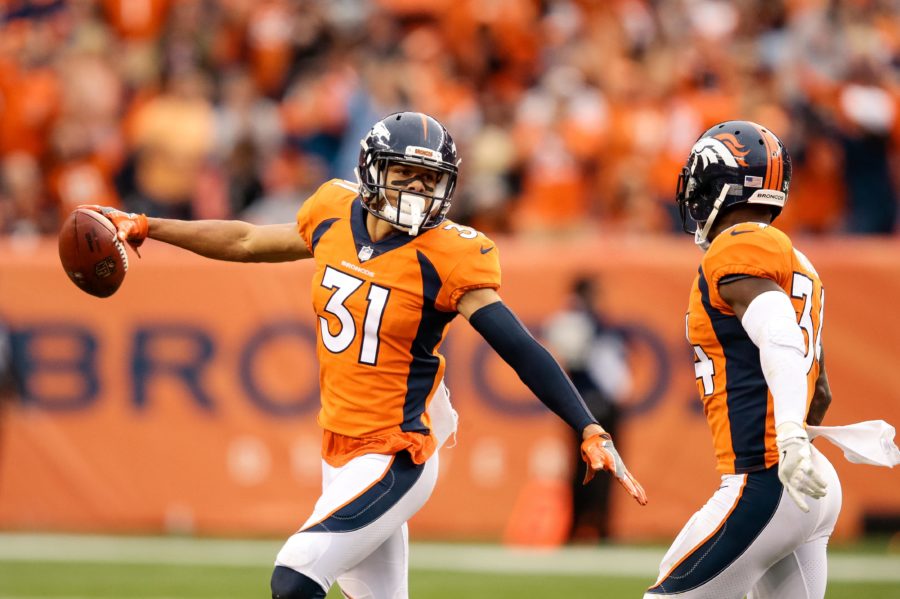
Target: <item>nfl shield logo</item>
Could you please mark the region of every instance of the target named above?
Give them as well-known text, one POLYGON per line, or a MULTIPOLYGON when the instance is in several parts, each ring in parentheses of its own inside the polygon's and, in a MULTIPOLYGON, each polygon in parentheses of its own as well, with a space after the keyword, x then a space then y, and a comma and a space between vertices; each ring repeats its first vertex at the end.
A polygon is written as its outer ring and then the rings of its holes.
POLYGON ((358 258, 360 262, 364 262, 368 260, 372 257, 374 250, 371 246, 366 245, 360 249, 358 254, 358 258))

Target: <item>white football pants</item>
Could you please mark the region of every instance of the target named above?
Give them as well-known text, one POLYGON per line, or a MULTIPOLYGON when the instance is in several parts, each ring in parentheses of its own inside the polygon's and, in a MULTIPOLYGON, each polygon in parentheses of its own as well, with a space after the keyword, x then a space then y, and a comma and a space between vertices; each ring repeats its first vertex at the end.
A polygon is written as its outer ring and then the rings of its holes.
POLYGON ((672 596, 681 599, 742 599, 746 596, 750 599, 820 599, 824 597, 827 579, 826 547, 840 512, 842 498, 840 482, 832 465, 814 446, 812 450, 814 465, 828 484, 826 496, 818 500, 806 496, 810 511, 803 513, 785 491, 777 476, 777 467, 747 474, 723 476, 721 485, 704 507, 693 515, 678 535, 661 562, 658 581, 644 595, 645 599, 672 596))
MULTIPOLYGON (((334 468, 323 461, 323 491, 312 514, 300 530, 289 538, 276 557, 275 565, 294 569, 320 584, 327 591, 336 581, 347 595, 356 599, 406 599, 408 595, 408 528, 406 523, 429 499, 437 479, 439 463, 438 451, 422 465, 414 464, 406 451, 395 455, 369 454, 357 457, 342 467, 334 468)), ((442 384, 433 398, 428 411, 432 421, 432 431, 441 446, 456 429, 456 414, 449 402, 449 394, 442 384)))

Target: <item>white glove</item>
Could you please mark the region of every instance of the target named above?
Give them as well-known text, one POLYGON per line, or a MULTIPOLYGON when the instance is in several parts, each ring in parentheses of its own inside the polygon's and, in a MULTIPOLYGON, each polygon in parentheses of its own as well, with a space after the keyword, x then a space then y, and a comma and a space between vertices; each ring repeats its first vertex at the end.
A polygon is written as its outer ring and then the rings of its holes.
POLYGON ((779 453, 778 476, 791 498, 803 512, 808 512, 809 508, 803 496, 807 495, 817 499, 823 497, 826 493, 826 483, 816 471, 812 461, 811 445, 807 434, 803 426, 795 422, 787 421, 779 425, 776 430, 776 441, 779 453))

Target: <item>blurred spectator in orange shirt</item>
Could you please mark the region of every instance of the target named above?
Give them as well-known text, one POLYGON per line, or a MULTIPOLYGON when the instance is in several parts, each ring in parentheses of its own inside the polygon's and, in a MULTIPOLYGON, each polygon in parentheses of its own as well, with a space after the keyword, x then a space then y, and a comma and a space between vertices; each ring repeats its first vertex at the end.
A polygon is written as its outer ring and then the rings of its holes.
POLYGON ((92 151, 87 130, 83 123, 73 119, 59 122, 55 127, 53 141, 55 165, 49 173, 48 178, 49 192, 57 204, 60 222, 79 205, 102 201, 105 205, 118 206, 120 202, 112 181, 112 172, 109 164, 104 163, 101 157, 92 151))
MULTIPOLYGON (((126 169, 120 176, 119 190, 125 209, 163 217, 189 219, 194 216, 196 186, 214 146, 214 111, 210 100, 211 82, 206 74, 197 69, 172 75, 163 92, 138 106, 131 118, 128 138, 133 149, 126 169)), ((223 216, 228 213, 224 206, 220 210, 223 216)))
POLYGON ((56 57, 53 52, 55 33, 48 19, 17 18, 0 24, 0 155, 20 150, 40 159, 46 150, 49 131, 59 109, 60 97, 59 85, 53 63, 56 57))
POLYGON ((317 3, 305 3, 302 19, 297 13, 295 4, 284 0, 265 0, 255 3, 249 17, 246 40, 248 45, 250 65, 257 86, 262 93, 275 97, 283 93, 292 59, 292 39, 296 28, 302 23, 309 27, 312 22, 320 21, 319 11, 323 8, 317 3))
POLYGON ((44 188, 41 171, 37 159, 27 152, 16 151, 0 157, 0 233, 26 237, 35 235, 53 233, 56 229, 56 216, 54 208, 47 198, 44 188))
POLYGON ((672 188, 683 156, 704 126, 735 117, 769 123, 786 141, 797 161, 792 198, 798 205, 783 225, 798 232, 894 232, 900 157, 900 13, 896 3, 872 1, 784 0, 761 2, 661 0, 466 0, 425 2, 411 0, 0 0, 0 159, 20 151, 34 157, 43 183, 62 214, 82 196, 113 204, 118 194, 125 207, 181 216, 228 216, 267 196, 266 173, 288 153, 318 165, 330 177, 353 178, 361 138, 370 123, 395 110, 413 109, 432 113, 456 131, 456 142, 468 157, 452 217, 493 232, 591 235, 608 230, 654 235, 674 230, 672 188))
MULTIPOLYGON (((138 41, 155 41, 160 35, 166 22, 170 5, 170 0, 101 0, 108 21, 116 33, 125 40, 138 41)), ((183 1, 194 2, 198 0, 180 0, 183 1)))
POLYGON ((113 184, 113 176, 124 158, 125 146, 118 120, 123 107, 123 91, 121 81, 99 47, 97 50, 73 50, 60 57, 59 66, 62 101, 59 118, 55 123, 50 137, 51 151, 48 156, 48 182, 50 195, 57 202, 60 221, 79 204, 103 202, 113 206, 119 206, 119 199, 113 184))

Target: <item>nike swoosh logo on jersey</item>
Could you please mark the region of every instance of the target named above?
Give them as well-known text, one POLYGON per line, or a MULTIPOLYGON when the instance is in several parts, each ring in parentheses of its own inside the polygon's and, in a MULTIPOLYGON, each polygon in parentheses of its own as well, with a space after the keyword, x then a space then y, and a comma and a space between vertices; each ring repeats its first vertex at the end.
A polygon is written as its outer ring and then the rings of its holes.
POLYGON ((754 231, 752 230, 732 230, 730 233, 731 236, 734 236, 746 233, 751 233, 754 231))
POLYGON ((493 250, 495 246, 494 247, 493 245, 485 249, 484 247, 480 248, 481 255, 482 254, 486 254, 493 250))

